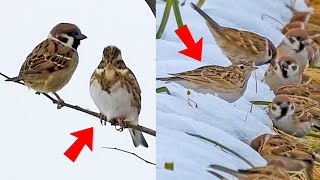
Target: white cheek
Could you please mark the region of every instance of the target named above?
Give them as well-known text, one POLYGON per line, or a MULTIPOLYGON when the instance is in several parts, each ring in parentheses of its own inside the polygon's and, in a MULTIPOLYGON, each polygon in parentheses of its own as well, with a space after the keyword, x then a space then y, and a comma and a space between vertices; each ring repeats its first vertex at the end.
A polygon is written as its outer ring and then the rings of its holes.
POLYGON ((295 39, 297 38, 293 38, 294 42, 292 44, 288 38, 284 38, 284 40, 289 47, 294 50, 299 50, 300 44, 301 43, 297 40, 295 39))
MULTIPOLYGON (((267 51, 266 55, 266 59, 271 60, 273 55, 271 51, 270 56, 269 54, 269 50, 270 52, 269 47, 269 46, 266 46, 266 53, 267 51)), ((266 39, 265 41, 266 45, 268 45, 268 40, 266 39)))
POLYGON ((60 35, 63 37, 68 39, 67 43, 62 42, 58 39, 52 36, 53 35, 49 33, 48 38, 48 39, 52 39, 56 41, 58 41, 68 47, 73 48, 72 46, 74 42, 74 38, 66 35, 64 34, 60 35))
POLYGON ((64 35, 64 34, 60 36, 67 38, 69 40, 65 43, 64 43, 66 46, 71 47, 72 47, 72 46, 74 42, 74 38, 67 35, 64 35))
POLYGON ((281 116, 281 112, 280 107, 276 107, 276 110, 273 110, 271 107, 270 111, 274 118, 277 118, 281 116))
POLYGON ((276 71, 274 68, 274 70, 279 77, 282 77, 283 76, 281 70, 280 66, 276 61, 276 64, 275 64, 277 68, 276 71))
POLYGON ((289 106, 288 113, 286 114, 290 115, 294 114, 295 110, 295 108, 293 104, 292 104, 289 106), (292 108, 293 106, 293 110, 292 108))

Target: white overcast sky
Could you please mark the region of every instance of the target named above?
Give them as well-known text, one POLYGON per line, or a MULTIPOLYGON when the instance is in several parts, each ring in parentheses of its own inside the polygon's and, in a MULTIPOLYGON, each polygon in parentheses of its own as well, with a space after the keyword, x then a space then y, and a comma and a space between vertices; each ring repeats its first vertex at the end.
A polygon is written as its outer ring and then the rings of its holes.
MULTIPOLYGON (((155 167, 144 162, 131 155, 116 151, 99 148, 103 146, 118 147, 135 153, 155 163, 156 138, 145 134, 146 139, 149 145, 148 149, 142 147, 134 148, 128 131, 120 133, 115 131, 113 126, 102 127, 98 119, 66 108, 59 110, 48 100, 42 96, 35 95, 33 91, 13 83, 4 82, 0 76, 0 139, 1 143, 0 154, 0 179, 12 180, 27 179, 45 179, 49 180, 64 179, 77 179, 81 180, 92 179, 98 180, 113 179, 135 179, 148 180, 155 179, 155 167), (86 146, 74 164, 62 154, 76 139, 68 133, 84 129, 94 126, 94 142, 93 153, 86 146)), ((142 110, 140 116, 140 125, 147 126, 155 130, 155 19, 144 0, 91 0, 87 1, 65 0, 46 1, 40 0, 11 0, 3 2, 0 7, 1 61, 0 72, 13 76, 17 75, 21 65, 27 56, 38 43, 45 39, 53 26, 61 22, 71 22, 77 24, 88 38, 82 42, 78 50, 80 57, 79 65, 70 83, 58 93, 67 102, 98 111, 90 97, 88 87, 91 74, 101 60, 103 48, 108 45, 116 45, 121 49, 124 60, 135 74, 142 90, 142 110)))

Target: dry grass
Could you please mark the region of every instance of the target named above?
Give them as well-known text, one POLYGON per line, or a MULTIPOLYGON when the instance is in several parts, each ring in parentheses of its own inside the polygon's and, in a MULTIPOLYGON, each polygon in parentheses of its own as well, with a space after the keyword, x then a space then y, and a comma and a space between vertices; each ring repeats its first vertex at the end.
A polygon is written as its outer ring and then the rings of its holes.
MULTIPOLYGON (((310 133, 306 136, 302 138, 298 138, 288 134, 284 132, 274 128, 274 129, 277 133, 285 135, 290 137, 296 140, 314 152, 318 152, 316 154, 318 162, 315 162, 314 169, 314 179, 317 180, 319 179, 320 180, 320 145, 320 132, 310 131, 310 133)), ((301 176, 301 173, 297 172, 293 172, 295 173, 290 173, 292 179, 300 179, 304 180, 306 178, 301 176)))

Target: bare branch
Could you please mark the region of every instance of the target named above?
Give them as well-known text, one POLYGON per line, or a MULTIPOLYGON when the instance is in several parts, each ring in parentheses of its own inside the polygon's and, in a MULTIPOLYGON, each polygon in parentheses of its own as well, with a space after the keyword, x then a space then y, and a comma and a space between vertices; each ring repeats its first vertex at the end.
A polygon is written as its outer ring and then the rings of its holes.
POLYGON ((156 17, 156 0, 145 0, 146 4, 147 3, 155 17, 156 17))
POLYGON ((117 148, 113 147, 100 147, 102 148, 116 150, 130 154, 135 156, 140 159, 149 164, 156 165, 156 164, 147 160, 146 160, 143 158, 132 152, 131 152, 117 148))
MULTIPOLYGON (((63 103, 63 107, 67 107, 71 109, 85 113, 95 117, 103 120, 110 123, 105 117, 101 117, 99 113, 85 109, 79 106, 70 104, 65 102, 63 103)), ((149 128, 138 125, 134 125, 132 124, 126 123, 124 128, 129 128, 137 130, 153 136, 156 136, 156 131, 149 128)), ((57 100, 46 93, 40 93, 52 101, 53 104, 57 104, 58 102, 57 100)), ((10 78, 10 77, 0 72, 0 75, 6 78, 6 79, 10 78)), ((20 82, 14 82, 21 85, 25 85, 24 83, 20 82)))

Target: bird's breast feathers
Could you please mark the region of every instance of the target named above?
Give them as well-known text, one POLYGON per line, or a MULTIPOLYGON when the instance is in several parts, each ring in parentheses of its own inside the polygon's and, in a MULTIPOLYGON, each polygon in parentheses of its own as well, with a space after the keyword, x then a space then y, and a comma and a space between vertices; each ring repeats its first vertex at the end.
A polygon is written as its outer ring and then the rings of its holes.
POLYGON ((129 120, 135 120, 138 115, 138 111, 137 107, 133 106, 132 107, 133 95, 128 92, 125 88, 121 87, 121 86, 120 82, 116 82, 116 83, 112 85, 109 92, 106 91, 102 89, 102 87, 97 80, 93 80, 90 85, 90 92, 91 96, 94 101, 94 102, 102 114, 104 114, 107 118, 109 120, 113 118, 120 117, 126 118, 129 120))

